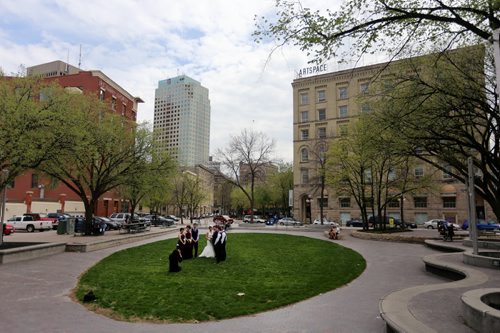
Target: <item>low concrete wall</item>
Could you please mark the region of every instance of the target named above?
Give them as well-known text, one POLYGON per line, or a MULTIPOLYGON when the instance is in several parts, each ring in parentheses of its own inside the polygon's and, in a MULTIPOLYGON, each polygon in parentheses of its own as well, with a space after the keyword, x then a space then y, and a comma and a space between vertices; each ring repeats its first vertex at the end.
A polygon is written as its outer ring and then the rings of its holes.
MULTIPOLYGON (((479 248, 489 249, 496 250, 500 250, 500 241, 483 241, 479 240, 477 243, 479 248)), ((472 247, 472 241, 468 239, 467 239, 463 241, 463 245, 468 247, 472 247)))
POLYGON ((103 241, 98 241, 90 243, 81 243, 75 242, 66 244, 66 252, 89 252, 107 248, 139 241, 145 239, 153 238, 154 237, 158 237, 166 233, 172 232, 176 232, 178 229, 170 229, 163 232, 159 232, 151 233, 146 231, 142 233, 127 235, 123 235, 117 238, 112 239, 103 241))
POLYGON ((463 294, 461 298, 462 302, 463 317, 467 325, 478 332, 500 332, 500 311, 486 304, 489 298, 494 298, 497 302, 500 298, 500 288, 486 288, 484 289, 477 289, 469 291, 463 294))
POLYGON ((481 267, 485 267, 497 269, 500 269, 500 252, 488 252, 482 251, 477 255, 475 255, 470 252, 464 252, 463 257, 463 262, 470 265, 481 267))
POLYGON ((19 261, 32 259, 44 256, 51 255, 64 252, 66 244, 64 243, 46 243, 42 244, 32 245, 3 250, 0 250, 0 263, 4 264, 5 263, 15 262, 19 261))
POLYGON ((375 233, 356 231, 354 231, 350 234, 354 237, 367 240, 372 240, 387 241, 398 242, 411 243, 424 244, 425 240, 429 239, 429 237, 415 236, 411 236, 411 231, 405 232, 405 235, 401 235, 401 233, 375 233))

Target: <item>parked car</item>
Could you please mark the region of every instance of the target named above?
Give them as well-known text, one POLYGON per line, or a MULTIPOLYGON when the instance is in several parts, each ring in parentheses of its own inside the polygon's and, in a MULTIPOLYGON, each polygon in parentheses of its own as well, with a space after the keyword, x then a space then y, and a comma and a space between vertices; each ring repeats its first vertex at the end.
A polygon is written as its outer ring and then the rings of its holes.
MULTIPOLYGON (((258 215, 254 215, 253 218, 253 222, 256 223, 264 223, 267 221, 258 215)), ((247 223, 251 223, 251 215, 245 215, 243 218, 243 222, 247 223)))
POLYGON ((213 217, 213 222, 216 223, 231 224, 233 223, 233 219, 231 218, 227 215, 217 215, 213 217))
MULTIPOLYGON (((330 221, 325 218, 323 218, 323 225, 333 225, 333 224, 337 225, 337 227, 341 226, 337 223, 333 221, 330 221)), ((314 220, 313 224, 316 225, 321 225, 321 219, 318 219, 314 220)))
POLYGON ((122 223, 118 221, 114 221, 107 217, 103 217, 97 216, 93 218, 101 223, 101 221, 106 224, 106 230, 118 230, 121 228, 122 224, 122 223))
MULTIPOLYGON (((444 223, 448 223, 446 220, 442 219, 434 219, 424 222, 424 227, 428 229, 438 229, 439 224, 444 223)), ((453 227, 455 231, 459 230, 461 228, 459 224, 453 223, 453 227)))
POLYGON ((279 225, 284 225, 288 226, 290 225, 295 226, 299 226, 303 224, 303 223, 291 217, 285 217, 281 219, 278 222, 279 225))
POLYGON ((58 228, 59 220, 57 217, 51 217, 45 214, 35 213, 24 213, 23 216, 31 216, 34 220, 39 221, 50 221, 52 224, 52 229, 56 230, 58 228))
POLYGON ((489 231, 500 230, 500 224, 493 220, 489 220, 487 221, 483 219, 478 219, 476 224, 477 230, 482 230, 489 231))
POLYGON ((15 216, 7 220, 7 224, 9 224, 17 230, 25 230, 29 232, 33 232, 36 230, 42 231, 47 230, 52 230, 52 221, 36 220, 31 216, 15 216))
POLYGON ((15 232, 15 228, 11 225, 6 223, 3 223, 3 235, 10 235, 15 232))
POLYGON ((165 218, 173 220, 176 222, 180 220, 179 219, 177 216, 173 215, 166 215, 165 218))
POLYGON ((67 221, 67 219, 71 217, 70 215, 62 213, 49 213, 48 212, 47 217, 53 219, 57 219, 57 222, 53 222, 53 229, 57 229, 58 225, 61 221, 67 221))
POLYGON ((130 219, 131 215, 130 213, 125 213, 121 212, 123 213, 114 213, 109 216, 109 217, 111 220, 123 223, 125 223, 125 221, 130 219))
POLYGON ((151 224, 155 226, 169 226, 174 225, 176 221, 170 218, 158 215, 155 215, 151 220, 151 224))
POLYGON ((418 227, 418 225, 414 222, 406 222, 405 220, 404 224, 405 222, 405 226, 406 228, 410 228, 414 229, 418 227))
POLYGON ((428 229, 437 229, 438 227, 438 223, 442 223, 447 221, 443 219, 432 219, 423 223, 424 227, 428 229))
POLYGON ((346 226, 349 227, 363 227, 363 221, 359 219, 351 219, 346 222, 346 226))

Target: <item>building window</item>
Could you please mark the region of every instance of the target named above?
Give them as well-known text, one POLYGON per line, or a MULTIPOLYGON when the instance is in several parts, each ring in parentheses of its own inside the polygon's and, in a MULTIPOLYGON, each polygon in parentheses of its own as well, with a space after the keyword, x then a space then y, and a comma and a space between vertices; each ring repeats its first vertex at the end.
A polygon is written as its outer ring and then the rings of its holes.
POLYGON ((416 178, 422 178, 424 175, 424 170, 423 166, 420 165, 415 167, 414 174, 416 178))
POLYGON ((308 152, 307 148, 302 148, 301 151, 301 161, 303 162, 307 162, 308 160, 308 152))
POLYGON ((326 110, 324 109, 319 109, 318 112, 318 120, 321 121, 326 120, 326 110))
POLYGON ((37 188, 39 184, 38 183, 38 174, 33 173, 31 179, 31 188, 37 188))
POLYGON ((309 139, 309 130, 305 129, 307 130, 301 130, 301 140, 305 140, 309 139))
POLYGON ((300 105, 305 105, 309 104, 308 93, 300 93, 300 105))
POLYGON ((340 106, 339 109, 339 117, 342 118, 346 118, 348 115, 348 108, 345 104, 344 106, 340 106))
POLYGON ((364 113, 370 113, 372 111, 370 105, 365 103, 361 105, 361 112, 364 113))
POLYGON ((347 99, 348 97, 348 91, 347 87, 339 87, 338 89, 339 99, 347 99))
POLYGON ((309 180, 309 175, 308 170, 301 170, 301 183, 304 184, 308 184, 309 180))
POLYGON ((321 200, 321 198, 316 199, 318 200, 318 207, 326 207, 327 209, 328 205, 328 198, 323 198, 323 200, 321 200))
POLYGON ((317 92, 317 102, 325 102, 326 100, 326 94, 325 90, 320 90, 318 91, 317 92))
POLYGON ((318 138, 326 138, 326 129, 325 127, 321 127, 317 129, 318 138))
POLYGON ((413 198, 414 202, 414 207, 417 208, 427 208, 427 197, 415 197, 413 198))
POLYGON ((444 168, 442 176, 443 180, 447 180, 452 179, 452 174, 451 176, 452 169, 451 165, 446 165, 442 168, 444 168))
POLYGON ((363 95, 369 94, 368 93, 369 86, 368 83, 361 83, 360 86, 360 93, 363 95))
POLYGON ((371 170, 365 170, 364 173, 364 181, 367 185, 368 184, 372 182, 372 175, 371 170))
POLYGON ((105 90, 101 89, 100 88, 99 95, 99 99, 100 101, 104 101, 105 97, 105 90))
POLYGON ((122 104, 122 115, 123 117, 126 113, 126 104, 122 104))
POLYGON ((393 181, 396 180, 397 174, 396 175, 396 170, 394 168, 390 168, 388 174, 388 179, 389 181, 393 181))
POLYGON ((348 126, 346 125, 340 125, 339 128, 340 136, 344 136, 348 135, 348 126))
POLYGON ((112 97, 111 104, 112 111, 113 110, 117 109, 116 108, 116 97, 112 97))
POLYGON ((345 198, 339 198, 340 207, 343 208, 350 208, 351 206, 351 201, 349 197, 345 198))
POLYGON ((443 204, 443 208, 456 208, 456 197, 452 196, 453 197, 442 197, 443 204))
POLYGON ((400 203, 399 199, 394 198, 392 199, 388 202, 388 207, 394 208, 398 208, 400 207, 400 203))
POLYGON ((303 111, 299 114, 301 114, 301 122, 307 122, 309 117, 308 116, 308 111, 303 111))

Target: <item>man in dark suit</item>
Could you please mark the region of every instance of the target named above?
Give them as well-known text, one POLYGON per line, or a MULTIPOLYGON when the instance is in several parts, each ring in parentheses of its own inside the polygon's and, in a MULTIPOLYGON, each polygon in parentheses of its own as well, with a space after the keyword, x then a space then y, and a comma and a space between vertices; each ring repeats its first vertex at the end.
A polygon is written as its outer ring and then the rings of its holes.
POLYGON ((215 254, 216 262, 217 263, 219 263, 221 258, 221 250, 220 252, 221 245, 221 241, 222 233, 218 225, 217 225, 215 226, 214 227, 214 231, 215 230, 213 234, 212 239, 215 254))
POLYGON ((225 229, 222 229, 221 232, 221 238, 220 243, 221 241, 220 250, 220 261, 225 261, 226 257, 226 249, 227 235, 225 229))
POLYGON ((195 259, 198 255, 198 247, 199 235, 199 231, 197 228, 197 223, 194 223, 191 231, 192 237, 192 243, 194 251, 194 257, 195 259))

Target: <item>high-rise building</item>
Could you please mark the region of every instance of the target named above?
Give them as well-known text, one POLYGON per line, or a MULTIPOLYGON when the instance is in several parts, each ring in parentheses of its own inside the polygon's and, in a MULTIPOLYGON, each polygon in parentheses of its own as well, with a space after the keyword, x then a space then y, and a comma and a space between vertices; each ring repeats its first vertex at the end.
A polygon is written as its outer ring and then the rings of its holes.
POLYGON ((159 81, 158 87, 155 91, 154 126, 161 147, 167 150, 177 160, 180 165, 189 167, 209 162, 210 116, 210 106, 209 93, 208 89, 202 86, 201 83, 185 75, 175 77, 159 81))

